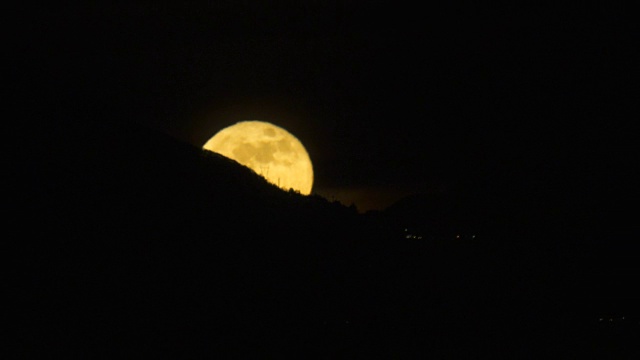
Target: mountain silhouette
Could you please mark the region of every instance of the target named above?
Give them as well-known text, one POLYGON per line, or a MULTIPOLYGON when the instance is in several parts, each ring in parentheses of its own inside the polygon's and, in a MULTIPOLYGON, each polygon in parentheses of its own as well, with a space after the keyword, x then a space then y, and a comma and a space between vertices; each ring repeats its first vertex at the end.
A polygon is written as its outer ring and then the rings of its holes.
POLYGON ((382 212, 360 215, 353 209, 314 195, 306 196, 277 188, 249 169, 229 159, 135 124, 90 122, 49 125, 34 135, 33 145, 16 156, 11 174, 9 228, 11 251, 11 306, 18 318, 12 325, 15 348, 22 356, 52 354, 83 356, 100 353, 108 356, 166 354, 197 357, 212 354, 257 357, 273 355, 308 356, 320 358, 424 354, 492 357, 531 354, 542 356, 617 349, 634 330, 624 330, 621 337, 600 339, 597 313, 613 307, 583 296, 586 288, 601 280, 578 274, 561 249, 536 246, 535 239, 500 238, 491 226, 482 228, 472 219, 481 213, 464 210, 476 203, 468 197, 445 194, 411 196, 382 212), (455 241, 454 235, 477 233, 478 238, 455 241), (407 238, 408 232, 418 229, 425 238, 407 238), (595 336, 592 347, 584 345, 583 337, 595 336))

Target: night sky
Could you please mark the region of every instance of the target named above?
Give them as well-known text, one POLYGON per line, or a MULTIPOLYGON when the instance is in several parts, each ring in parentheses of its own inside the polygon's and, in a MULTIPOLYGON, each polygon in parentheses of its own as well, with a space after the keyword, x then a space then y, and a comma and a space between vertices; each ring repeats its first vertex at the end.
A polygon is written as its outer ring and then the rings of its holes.
POLYGON ((144 3, 25 10, 28 21, 18 20, 14 28, 19 68, 15 89, 26 109, 36 108, 90 122, 136 122, 200 147, 217 131, 238 121, 256 119, 272 122, 289 130, 306 146, 315 167, 314 193, 349 204, 354 202, 359 210, 382 209, 407 194, 455 191, 494 181, 510 182, 540 176, 544 184, 575 193, 575 198, 600 195, 626 181, 632 154, 629 120, 633 119, 631 89, 637 86, 630 76, 635 46, 624 8, 519 6, 508 3, 491 8, 475 3, 413 7, 399 2, 316 1, 286 2, 218 1, 212 3, 164 5, 144 3))
POLYGON ((344 357, 401 358, 413 352, 472 358, 585 358, 615 359, 637 347, 640 262, 638 203, 638 63, 637 15, 623 6, 580 3, 526 6, 507 1, 489 6, 476 2, 334 1, 330 0, 270 1, 226 0, 203 2, 110 1, 99 4, 64 5, 17 4, 21 9, 5 9, 5 88, 3 124, 7 210, 5 236, 9 255, 9 308, 16 319, 9 342, 21 353, 87 354, 90 349, 146 353, 209 354, 229 349, 237 354, 302 353, 320 358, 344 357), (230 160, 199 150, 216 132, 241 120, 263 120, 285 128, 305 145, 315 169, 313 197, 282 191, 230 160))

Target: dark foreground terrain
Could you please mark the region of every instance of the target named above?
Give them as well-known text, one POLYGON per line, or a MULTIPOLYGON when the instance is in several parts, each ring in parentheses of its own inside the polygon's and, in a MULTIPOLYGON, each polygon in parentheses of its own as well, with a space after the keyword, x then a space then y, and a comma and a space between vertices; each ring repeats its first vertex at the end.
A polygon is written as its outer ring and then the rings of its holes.
POLYGON ((17 157, 11 175, 9 227, 3 236, 10 249, 8 293, 12 321, 5 323, 11 336, 11 348, 20 357, 139 357, 143 356, 265 358, 288 356, 303 358, 475 358, 497 359, 595 358, 610 359, 634 358, 638 353, 639 328, 637 286, 638 270, 636 249, 616 240, 631 233, 605 226, 549 215, 532 216, 507 202, 491 206, 491 201, 470 196, 451 205, 452 200, 416 197, 405 200, 384 212, 359 214, 353 209, 317 196, 305 197, 273 187, 249 170, 228 159, 192 147, 143 128, 96 125, 53 128, 17 157))

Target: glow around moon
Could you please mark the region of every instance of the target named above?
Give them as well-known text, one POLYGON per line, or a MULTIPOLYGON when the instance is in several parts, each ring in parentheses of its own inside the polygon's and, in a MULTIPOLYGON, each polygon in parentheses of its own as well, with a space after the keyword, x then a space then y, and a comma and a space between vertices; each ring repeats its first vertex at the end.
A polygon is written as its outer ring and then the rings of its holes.
POLYGON ((257 121, 243 121, 223 129, 213 136, 202 148, 213 151, 232 159, 253 170, 264 177, 270 182, 285 190, 293 189, 307 195, 311 193, 313 182, 313 170, 311 161, 306 150, 300 141, 284 129, 267 122, 257 121))

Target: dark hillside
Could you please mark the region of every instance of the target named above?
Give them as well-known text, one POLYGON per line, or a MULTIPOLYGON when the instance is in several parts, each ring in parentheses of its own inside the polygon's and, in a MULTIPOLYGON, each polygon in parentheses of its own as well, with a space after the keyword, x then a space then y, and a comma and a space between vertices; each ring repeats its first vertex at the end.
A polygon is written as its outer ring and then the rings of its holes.
MULTIPOLYGON (((598 313, 618 313, 637 314, 638 295, 633 285, 640 277, 640 244, 630 239, 637 237, 638 229, 633 218, 628 196, 632 193, 628 169, 620 165, 622 159, 610 159, 609 173, 596 172, 594 165, 586 163, 578 157, 567 155, 567 159, 545 159, 523 156, 515 158, 483 176, 481 181, 462 183, 446 192, 431 194, 419 194, 403 198, 380 214, 399 228, 405 223, 408 232, 429 239, 434 256, 429 262, 461 266, 460 272, 499 282, 499 290, 486 288, 489 294, 510 294, 519 299, 515 302, 528 308, 529 321, 549 321, 549 316, 565 317, 568 323, 577 323, 598 313)), ((481 289, 473 289, 473 297, 484 293, 481 289)), ((469 283, 480 284, 483 280, 475 279, 469 283)))
MULTIPOLYGON (((142 333, 140 341, 159 341, 163 334, 148 334, 156 328, 172 332, 206 332, 204 323, 225 333, 240 345, 241 341, 234 332, 259 324, 272 327, 259 316, 278 316, 285 311, 289 320, 330 313, 317 308, 325 305, 312 301, 324 285, 357 270, 347 265, 368 236, 358 224, 354 210, 315 196, 307 197, 278 189, 248 169, 222 156, 201 150, 141 127, 115 124, 104 125, 88 124, 59 127, 37 147, 25 153, 12 174, 14 189, 12 222, 15 268, 22 322, 18 333, 22 339, 36 337, 40 350, 68 348, 77 342, 117 341, 104 332, 119 331, 120 326, 142 333)), ((27 341, 24 351, 38 350, 27 341)), ((183 346, 181 339, 170 346, 183 346)))
POLYGON ((51 127, 30 150, 24 152, 13 173, 9 244, 14 245, 10 287, 16 318, 14 347, 23 355, 128 355, 173 354, 190 357, 229 353, 237 356, 304 355, 311 358, 402 357, 418 354, 508 358, 528 356, 623 353, 635 329, 600 328, 597 319, 609 308, 596 301, 585 301, 584 286, 576 286, 573 292, 566 287, 572 280, 591 280, 585 277, 573 277, 562 252, 532 246, 536 234, 515 239, 487 239, 487 234, 497 234, 494 223, 482 229, 478 240, 447 241, 447 235, 477 228, 476 213, 460 216, 460 200, 416 198, 380 214, 358 215, 355 210, 316 196, 307 197, 277 189, 248 169, 224 157, 201 150, 145 128, 132 125, 91 123, 51 127), (410 221, 411 208, 441 229, 423 228, 424 239, 408 238, 402 221, 410 221), (418 212, 425 200, 430 206, 418 212))

